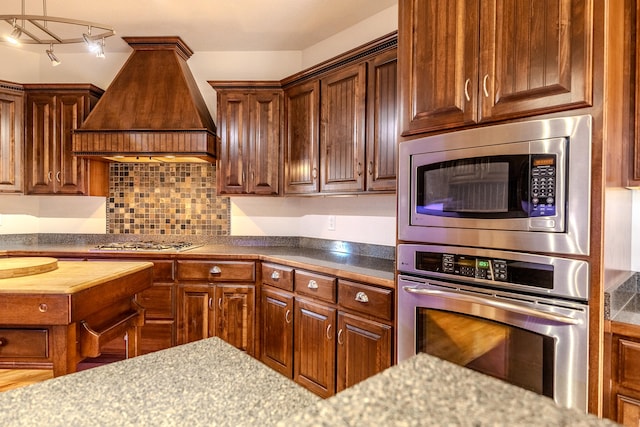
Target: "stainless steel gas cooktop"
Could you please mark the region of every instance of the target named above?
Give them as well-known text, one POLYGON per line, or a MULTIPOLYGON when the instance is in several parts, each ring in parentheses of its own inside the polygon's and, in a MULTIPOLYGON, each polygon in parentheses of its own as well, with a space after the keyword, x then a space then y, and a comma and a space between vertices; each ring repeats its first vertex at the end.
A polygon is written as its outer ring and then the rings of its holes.
POLYGON ((137 241, 133 242, 115 242, 98 245, 90 251, 124 251, 147 252, 180 252, 202 246, 188 242, 166 242, 144 241, 137 241))

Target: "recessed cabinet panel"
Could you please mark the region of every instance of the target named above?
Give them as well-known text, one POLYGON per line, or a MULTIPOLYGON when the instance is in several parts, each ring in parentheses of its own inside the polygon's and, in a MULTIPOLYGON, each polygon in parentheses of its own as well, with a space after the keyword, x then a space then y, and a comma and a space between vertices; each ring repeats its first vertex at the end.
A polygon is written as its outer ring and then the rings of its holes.
POLYGON ((24 191, 23 180, 23 144, 24 122, 24 96, 22 92, 5 89, 0 88, 0 192, 15 193, 19 193, 24 191))

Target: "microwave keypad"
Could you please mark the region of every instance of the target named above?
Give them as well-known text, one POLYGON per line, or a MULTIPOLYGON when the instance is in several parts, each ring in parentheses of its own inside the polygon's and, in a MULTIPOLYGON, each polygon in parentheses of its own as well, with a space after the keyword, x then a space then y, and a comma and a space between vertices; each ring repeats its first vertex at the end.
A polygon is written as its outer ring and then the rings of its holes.
MULTIPOLYGON (((546 164, 542 165, 532 166, 531 171, 531 217, 548 216, 555 215, 556 177, 556 168, 554 164, 546 164)), ((535 159, 533 163, 535 165, 535 159)))

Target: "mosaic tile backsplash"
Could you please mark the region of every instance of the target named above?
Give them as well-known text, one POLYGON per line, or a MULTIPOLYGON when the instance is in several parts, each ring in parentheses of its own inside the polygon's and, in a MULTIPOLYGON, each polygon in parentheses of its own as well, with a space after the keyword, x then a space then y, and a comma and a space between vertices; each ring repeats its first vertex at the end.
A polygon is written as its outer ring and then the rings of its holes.
POLYGON ((195 163, 112 163, 110 166, 109 197, 107 201, 107 233, 115 234, 174 235, 193 235, 228 236, 230 232, 230 202, 228 197, 218 197, 216 193, 215 165, 195 163))

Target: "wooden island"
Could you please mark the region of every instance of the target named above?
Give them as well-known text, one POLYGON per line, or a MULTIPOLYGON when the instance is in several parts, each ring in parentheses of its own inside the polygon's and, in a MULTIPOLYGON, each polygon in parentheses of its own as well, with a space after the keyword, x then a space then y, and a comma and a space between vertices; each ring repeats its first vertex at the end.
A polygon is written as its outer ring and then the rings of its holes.
POLYGON ((144 311, 134 300, 135 295, 152 285, 152 262, 90 261, 58 261, 54 258, 26 257, 25 258, 0 258, 0 297, 0 368, 26 368, 53 369, 53 375, 58 376, 77 371, 77 364, 85 358, 100 356, 101 346, 119 336, 127 336, 127 357, 138 355, 138 328, 144 324, 144 311), (21 268, 10 269, 22 262, 21 268))

